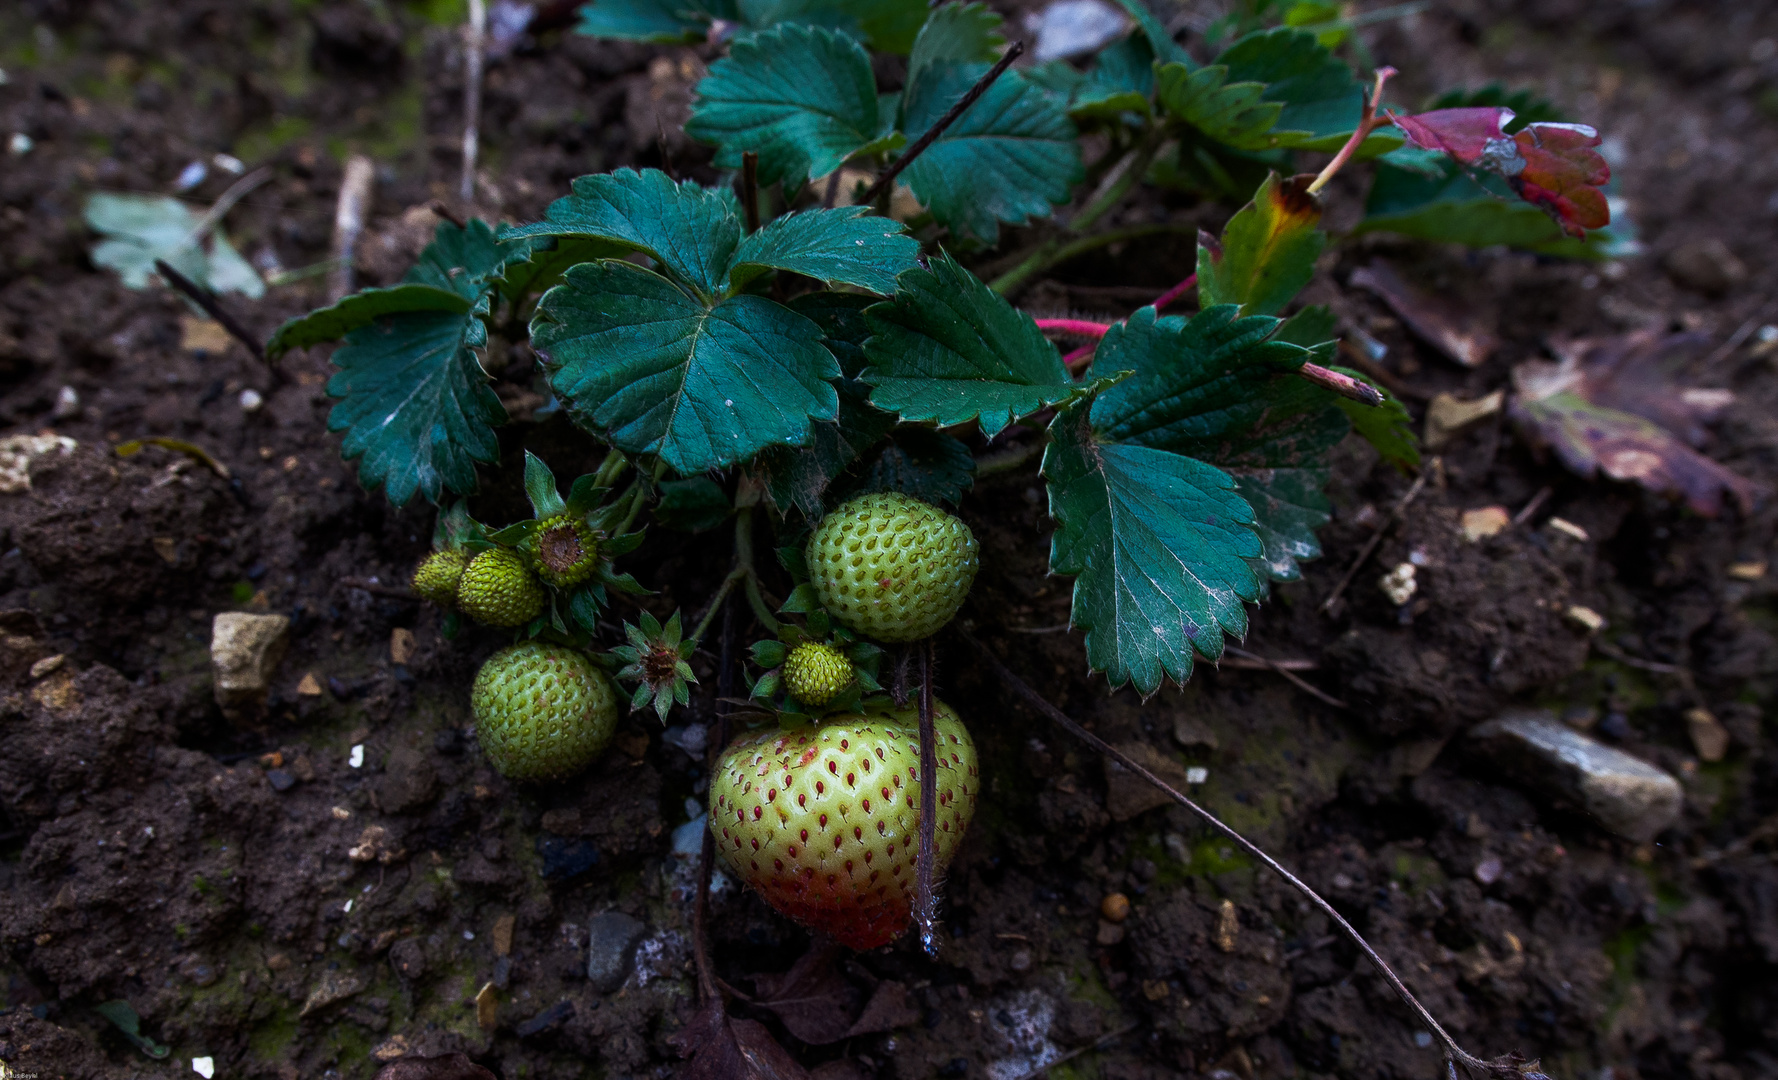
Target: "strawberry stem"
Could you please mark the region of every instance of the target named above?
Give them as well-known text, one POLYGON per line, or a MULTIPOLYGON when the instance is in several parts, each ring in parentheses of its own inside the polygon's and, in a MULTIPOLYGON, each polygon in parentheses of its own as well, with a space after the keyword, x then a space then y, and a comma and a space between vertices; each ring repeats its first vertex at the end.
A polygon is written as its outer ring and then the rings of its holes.
POLYGON ((966 642, 973 646, 999 678, 1037 711, 1159 790, 1215 828, 1292 885, 1325 914, 1358 946, 1400 997, 1443 1044, 1450 1077, 1455 1078, 1455 1065, 1461 1063, 1470 1073, 1528 1079, 1543 1077, 1534 1061, 1527 1063, 1510 1055, 1490 1061, 1475 1057, 1460 1047, 1361 934, 1322 896, 1251 841, 1126 755, 1078 724, 1012 672, 985 644, 961 626, 957 630, 966 642))
POLYGON ((919 725, 920 731, 920 843, 917 860, 917 879, 914 916, 920 932, 921 943, 927 955, 935 957, 938 951, 935 884, 936 807, 936 755, 932 697, 932 644, 930 637, 916 646, 920 663, 919 725))

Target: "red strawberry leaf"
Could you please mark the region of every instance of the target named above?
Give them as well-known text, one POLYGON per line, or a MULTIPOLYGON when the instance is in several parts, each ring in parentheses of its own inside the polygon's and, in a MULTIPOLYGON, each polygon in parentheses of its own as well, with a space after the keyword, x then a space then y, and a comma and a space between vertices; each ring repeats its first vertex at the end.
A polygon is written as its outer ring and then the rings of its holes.
POLYGON ((1586 230, 1602 228, 1610 223, 1610 211, 1601 188, 1610 178, 1609 166, 1595 148, 1602 142, 1596 130, 1586 125, 1542 122, 1530 124, 1511 137, 1503 129, 1515 118, 1512 110, 1498 105, 1437 110, 1412 116, 1390 115, 1414 147, 1445 152, 1463 165, 1495 172, 1503 177, 1521 198, 1547 212, 1570 236, 1583 237, 1586 230))

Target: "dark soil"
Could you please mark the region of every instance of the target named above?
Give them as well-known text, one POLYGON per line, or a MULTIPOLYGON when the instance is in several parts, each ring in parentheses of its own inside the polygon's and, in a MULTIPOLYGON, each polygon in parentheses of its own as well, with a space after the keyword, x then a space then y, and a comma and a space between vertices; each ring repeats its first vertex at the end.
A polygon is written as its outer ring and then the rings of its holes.
MULTIPOLYGON (((428 546, 433 512, 364 494, 326 429, 325 352, 285 357, 279 382, 238 347, 188 348, 185 304, 164 291, 131 292, 89 264, 81 202, 91 190, 166 191, 185 164, 225 150, 277 174, 229 217, 247 256, 296 268, 326 259, 344 150, 369 151, 381 168, 360 281, 398 277, 456 184, 461 88, 452 3, 27 0, 0 8, 0 129, 36 143, 0 165, 0 423, 8 434, 53 430, 79 447, 37 459, 28 492, 0 495, 0 1061, 21 1076, 187 1076, 207 1056, 219 1077, 368 1077, 391 1056, 461 1051, 505 1077, 668 1076, 696 999, 689 926, 694 872, 673 841, 704 787, 698 764, 641 714, 585 779, 543 790, 505 784, 477 752, 465 691, 494 633, 443 640, 436 611, 350 582, 398 583, 428 546), (288 613, 293 634, 265 715, 233 723, 213 703, 208 651, 211 617, 226 609, 288 613), (613 910, 642 924, 634 967, 619 985, 587 979, 588 932, 613 910), (119 998, 172 1055, 153 1061, 92 1010, 119 998), (149 435, 202 445, 234 478, 159 447, 120 459, 113 445, 149 435), (494 1028, 479 1025, 475 1000, 491 984, 494 1028), (415 635, 406 664, 390 655, 395 630, 415 635)), ((1079 635, 1043 631, 1067 622, 1068 585, 1045 577, 1049 524, 1033 468, 984 481, 961 506, 985 544, 985 569, 965 617, 1032 683, 1110 742, 1209 772, 1202 800, 1324 890, 1471 1051, 1538 1056, 1556 1078, 1778 1077, 1778 788, 1774 575, 1741 581, 1730 565, 1774 561, 1772 509, 1706 520, 1628 486, 1580 481, 1493 422, 1460 437, 1330 618, 1317 609, 1408 481, 1354 442, 1341 449, 1326 556, 1254 614, 1248 650, 1319 663, 1303 677, 1351 706, 1330 707, 1268 671, 1223 667, 1145 701, 1085 676, 1079 635), (1683 780, 1682 821, 1645 847, 1618 840, 1465 752, 1464 730, 1515 703, 1604 717, 1596 730, 1683 780), (1493 503, 1517 511, 1546 485, 1554 491, 1528 524, 1476 545, 1459 538, 1458 513, 1493 503), (1682 716, 1704 705, 1734 736, 1726 761, 1700 762, 1682 716), (1681 677, 1607 657, 1561 616, 1575 602, 1604 613, 1614 655, 1687 670, 1681 677), (1412 554, 1422 563, 1418 598, 1398 612, 1375 581, 1412 554), (1586 529, 1585 543, 1543 525, 1552 513, 1586 529)), ((740 1004, 821 1078, 1015 1077, 1079 1048, 1053 1078, 1436 1076, 1439 1052, 1366 962, 1297 896, 1176 808, 1153 805, 976 668, 961 643, 941 649, 941 692, 972 724, 988 780, 976 824, 950 874, 943 953, 929 962, 911 940, 843 961, 816 984, 864 1032, 814 1046, 797 1020, 740 1004), (1130 896, 1130 919, 1102 925, 1098 905, 1112 891, 1130 896)), ((1772 322, 1778 277, 1778 14, 1757 4, 1458 1, 1365 31, 1374 56, 1406 72, 1394 101, 1494 80, 1533 88, 1606 133, 1646 254, 1606 268, 1379 240, 1342 247, 1312 291, 1383 341, 1418 416, 1435 391, 1480 397, 1554 338, 1670 323, 1723 341, 1746 321, 1772 322), (1481 368, 1463 371, 1411 336, 1347 274, 1382 254, 1431 287, 1497 315, 1502 348, 1481 368), (1687 291, 1682 248, 1721 240, 1747 268, 1717 293, 1687 291)), ((582 172, 661 162, 710 181, 706 154, 673 133, 701 55, 544 33, 490 63, 481 213, 525 220, 582 172)), ((1778 488, 1778 381, 1757 336, 1692 365, 1687 382, 1738 392, 1708 451, 1744 475, 1778 488)), ((569 477, 597 462, 600 451, 558 417, 536 422, 526 356, 500 390, 517 418, 472 510, 483 521, 517 517, 521 450, 533 448, 569 477)), ((713 900, 712 954, 724 981, 759 995, 808 948, 808 936, 732 885, 713 900)), ((1170 285, 1189 269, 1190 247, 1150 245, 1070 264, 1024 293, 1027 307, 1127 314, 1086 285, 1170 285)), ((647 608, 700 610, 727 568, 726 543, 659 531, 624 567, 660 589, 647 608)), ((324 298, 317 276, 229 306, 260 334, 324 298)), ((676 725, 712 719, 715 657, 699 654, 700 693, 676 725)), ((1130 212, 1214 224, 1228 210, 1155 201, 1130 212)), ((1330 205, 1336 225, 1356 219, 1362 188, 1343 180, 1330 205)), ((212 200, 231 179, 214 171, 193 197, 212 200)))

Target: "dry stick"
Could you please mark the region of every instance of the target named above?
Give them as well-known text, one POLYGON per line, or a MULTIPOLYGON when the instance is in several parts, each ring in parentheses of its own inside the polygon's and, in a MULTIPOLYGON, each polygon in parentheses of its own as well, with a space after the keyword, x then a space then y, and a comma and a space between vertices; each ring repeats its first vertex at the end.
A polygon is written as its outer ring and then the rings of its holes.
POLYGON ((990 70, 982 76, 956 104, 904 152, 902 156, 879 177, 858 201, 862 205, 870 205, 893 185, 895 178, 927 149, 950 126, 967 111, 1024 51, 1024 42, 1016 41, 990 70))
POLYGON ((822 204, 823 209, 832 209, 836 204, 843 170, 837 167, 830 175, 826 184, 822 204))
POLYGON ((453 211, 441 200, 435 199, 429 204, 429 208, 435 215, 451 224, 458 229, 463 229, 467 227, 465 219, 453 211))
POLYGON ((365 226, 374 180, 374 167, 370 159, 362 155, 353 155, 347 160, 336 206, 333 243, 335 265, 329 285, 330 300, 336 302, 355 290, 353 263, 357 242, 365 226))
POLYGON ((918 710, 920 735, 920 843, 917 860, 917 883, 915 903, 915 919, 919 928, 922 945, 928 956, 936 957, 938 950, 936 919, 935 872, 936 821, 938 810, 936 803, 936 772, 937 768, 932 697, 932 644, 930 638, 915 646, 919 653, 921 681, 918 710))
POLYGON ((1378 545, 1389 526, 1399 519, 1409 504, 1417 497, 1431 473, 1431 468, 1423 468, 1418 478, 1385 519, 1377 525, 1372 535, 1339 582, 1319 608, 1324 613, 1330 613, 1337 602, 1358 571, 1368 559, 1378 545))
POLYGON ((1329 902, 1251 841, 1129 757, 1078 724, 1025 683, 969 631, 959 628, 959 634, 973 646, 1006 685, 1049 719, 1150 784, 1215 828, 1287 881, 1334 922, 1362 950, 1397 993, 1445 1045, 1447 1061, 1460 1061, 1466 1068, 1491 1073, 1502 1071, 1520 1072, 1516 1067, 1487 1062, 1464 1051, 1420 1002, 1370 944, 1329 902))
POLYGON ((1330 695, 1298 676, 1294 671, 1282 664, 1232 646, 1225 646, 1225 651, 1237 657, 1258 663, 1280 675, 1300 689, 1328 705, 1344 710, 1351 708, 1346 703, 1330 695))
MULTIPOLYGON (((705 828, 702 836, 697 890, 693 914, 693 945, 701 1000, 708 1001, 717 995, 720 981, 715 977, 709 956, 706 924, 709 889, 713 874, 714 840, 712 830, 705 828)), ((733 679, 734 605, 726 596, 723 600, 723 618, 718 679, 718 698, 723 701, 731 696, 733 679)), ((707 775, 713 776, 718 761, 727 744, 727 713, 718 708, 715 713, 708 745, 706 768, 707 775)))
POLYGON ((1306 363, 1297 370, 1300 376, 1344 397, 1372 407, 1380 406, 1384 399, 1379 391, 1362 381, 1318 365, 1306 363))
POLYGON ((213 296, 163 260, 157 259, 155 263, 156 270, 167 282, 194 302, 241 344, 260 362, 268 367, 276 377, 280 375, 278 369, 268 361, 262 346, 236 318, 220 306, 213 296))
POLYGON ((1511 520, 1511 524, 1515 527, 1524 526, 1536 512, 1553 493, 1553 488, 1549 486, 1543 486, 1511 520))
POLYGON ((468 22, 465 33, 465 77, 464 100, 465 125, 462 142, 462 173, 458 194, 466 204, 474 200, 475 176, 479 146, 479 126, 482 98, 486 26, 485 0, 468 0, 468 22))
POLYGON ((758 153, 751 151, 743 153, 743 164, 741 176, 741 195, 747 230, 750 234, 760 228, 759 190, 758 179, 758 153))

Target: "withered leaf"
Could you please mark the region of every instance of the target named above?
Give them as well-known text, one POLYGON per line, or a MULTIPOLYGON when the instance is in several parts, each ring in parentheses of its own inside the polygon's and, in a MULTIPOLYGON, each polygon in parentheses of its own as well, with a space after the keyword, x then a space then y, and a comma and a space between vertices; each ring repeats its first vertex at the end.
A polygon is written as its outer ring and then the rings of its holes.
POLYGON ((750 977, 757 991, 756 1004, 775 1013, 789 1032, 808 1044, 821 1045, 838 1041, 850 1035, 863 1000, 863 993, 835 968, 840 948, 830 941, 817 940, 795 963, 789 971, 781 974, 758 974, 750 977))
POLYGON ((397 1059, 383 1066, 375 1075, 374 1080, 499 1080, 494 1073, 472 1061, 460 1051, 436 1056, 410 1056, 397 1059))
POLYGON ((676 1039, 680 1051, 688 1060, 679 1074, 680 1080, 809 1080, 808 1072, 779 1045, 765 1026, 755 1021, 730 1018, 720 997, 700 1005, 692 1020, 676 1039))
POLYGON ((1481 313, 1454 300, 1429 294, 1404 282, 1388 263, 1377 261, 1353 272, 1349 279, 1351 286, 1366 289, 1382 300, 1417 335, 1459 364, 1472 368, 1484 363, 1500 343, 1497 335, 1485 325, 1481 313))

